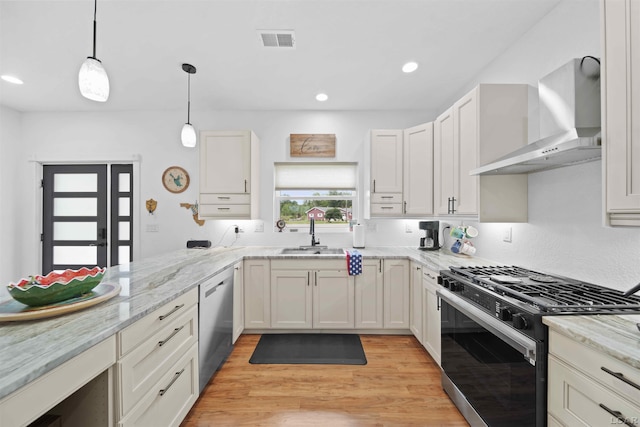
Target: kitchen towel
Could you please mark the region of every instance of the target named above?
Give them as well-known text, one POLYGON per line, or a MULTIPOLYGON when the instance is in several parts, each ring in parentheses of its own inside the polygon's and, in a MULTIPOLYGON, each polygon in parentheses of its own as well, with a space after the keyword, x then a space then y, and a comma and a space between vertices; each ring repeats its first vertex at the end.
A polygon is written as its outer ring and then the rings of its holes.
POLYGON ((348 271, 348 275, 360 275, 362 272, 362 255, 356 250, 352 251, 346 251, 346 255, 348 271))

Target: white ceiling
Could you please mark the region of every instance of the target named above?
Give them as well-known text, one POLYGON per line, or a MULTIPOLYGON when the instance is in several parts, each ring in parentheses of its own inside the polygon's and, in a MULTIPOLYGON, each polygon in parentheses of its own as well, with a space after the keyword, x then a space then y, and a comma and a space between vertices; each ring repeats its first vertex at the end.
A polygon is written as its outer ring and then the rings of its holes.
POLYGON ((84 59, 92 54, 92 26, 94 2, 90 0, 57 1, 0 0, 0 74, 18 75, 25 83, 19 87, 0 80, 0 103, 19 111, 75 111, 186 110, 187 74, 180 68, 183 61, 197 66, 197 73, 191 77, 191 111, 219 109, 273 110, 327 109, 336 110, 437 110, 498 55, 525 33, 558 4, 560 0, 166 0, 98 0, 97 13, 97 58, 102 61, 110 77, 111 93, 107 103, 98 103, 82 98, 77 87, 77 73, 84 59), (263 48, 257 34, 258 29, 295 30, 297 49, 263 48), (413 74, 403 74, 400 67, 410 59, 421 65, 413 74), (329 101, 318 103, 314 97, 321 90, 329 95, 329 101))

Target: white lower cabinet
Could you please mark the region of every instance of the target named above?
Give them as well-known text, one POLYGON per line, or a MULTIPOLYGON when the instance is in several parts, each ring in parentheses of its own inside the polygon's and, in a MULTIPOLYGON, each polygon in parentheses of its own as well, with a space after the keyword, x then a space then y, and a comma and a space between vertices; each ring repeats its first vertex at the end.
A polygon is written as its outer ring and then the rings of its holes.
POLYGON ((268 259, 244 260, 243 271, 244 303, 244 327, 247 329, 257 328, 258 329, 270 328, 271 324, 271 307, 270 262, 268 259))
POLYGON ((424 314, 423 321, 423 336, 424 338, 423 345, 435 361, 440 365, 441 363, 441 313, 439 297, 435 294, 438 287, 437 280, 438 272, 432 270, 423 266, 422 282, 423 288, 423 310, 424 314))
POLYGON ((169 426, 179 425, 182 420, 198 397, 198 289, 194 289, 176 299, 119 332, 117 336, 119 358, 116 364, 117 396, 117 409, 119 425, 126 426, 164 425, 169 426))
POLYGON ((410 295, 409 261, 405 259, 383 259, 383 266, 384 296, 384 322, 383 327, 386 329, 409 329, 410 295))
POLYGON ((271 272, 271 328, 278 329, 354 329, 355 292, 353 275, 349 277, 345 261, 327 260, 300 261, 292 260, 273 260, 271 272))
POLYGON ((640 419, 640 390, 637 386, 640 382, 640 371, 594 348, 574 340, 550 329, 549 336, 548 381, 548 413, 549 425, 578 426, 637 425, 640 419))
POLYGON ((362 268, 362 273, 355 276, 355 325, 356 329, 383 329, 384 301, 383 276, 382 267, 383 259, 363 259, 362 268))
POLYGON ((410 293, 411 291, 410 316, 410 329, 413 334, 420 343, 423 344, 423 304, 422 265, 411 261, 410 293))
POLYGON ((182 356, 179 360, 165 371, 161 377, 142 398, 134 408, 119 423, 120 427, 147 426, 179 426, 199 396, 198 385, 198 346, 195 342, 182 356))

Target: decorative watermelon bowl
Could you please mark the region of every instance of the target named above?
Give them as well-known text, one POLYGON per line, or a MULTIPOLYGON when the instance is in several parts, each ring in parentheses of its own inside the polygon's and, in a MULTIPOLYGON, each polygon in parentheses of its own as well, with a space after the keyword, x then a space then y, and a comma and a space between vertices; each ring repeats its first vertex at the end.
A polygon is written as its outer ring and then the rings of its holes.
POLYGON ((20 280, 17 284, 11 283, 7 286, 10 294, 13 298, 19 302, 32 307, 42 306, 56 303, 80 296, 88 293, 100 283, 104 275, 106 268, 95 267, 91 269, 83 267, 80 270, 74 270, 68 269, 61 272, 52 272, 44 276, 36 275, 29 278, 20 280))

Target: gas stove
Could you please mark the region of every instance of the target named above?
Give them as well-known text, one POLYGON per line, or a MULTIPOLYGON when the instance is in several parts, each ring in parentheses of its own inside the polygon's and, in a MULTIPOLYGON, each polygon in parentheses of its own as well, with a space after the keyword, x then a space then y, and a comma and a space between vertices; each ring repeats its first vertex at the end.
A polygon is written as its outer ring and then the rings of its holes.
POLYGON ((451 267, 451 272, 469 279, 474 283, 493 292, 516 299, 530 305, 540 311, 549 314, 566 314, 570 313, 583 314, 597 313, 602 314, 619 314, 640 312, 640 297, 632 295, 626 297, 623 292, 584 282, 560 276, 542 273, 515 266, 489 266, 487 267, 451 267))
POLYGON ((541 332, 541 316, 546 315, 571 314, 625 314, 640 313, 640 297, 634 295, 626 296, 620 291, 560 276, 543 273, 515 266, 482 266, 480 267, 454 267, 440 272, 439 283, 460 297, 473 303, 511 327, 520 330, 527 335, 540 339, 541 332))

